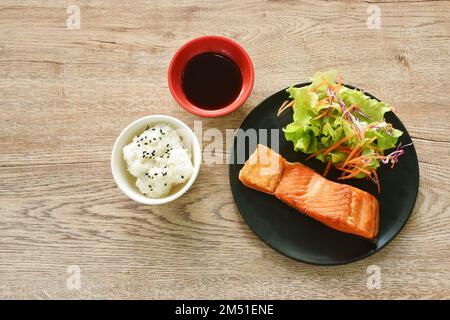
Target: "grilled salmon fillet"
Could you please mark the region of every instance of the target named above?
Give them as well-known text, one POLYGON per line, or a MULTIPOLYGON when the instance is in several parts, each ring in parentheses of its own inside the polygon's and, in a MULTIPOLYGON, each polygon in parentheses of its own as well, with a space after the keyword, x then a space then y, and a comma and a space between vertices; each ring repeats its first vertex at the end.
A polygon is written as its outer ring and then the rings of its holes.
POLYGON ((280 182, 287 161, 280 155, 263 145, 258 145, 258 146, 254 153, 250 156, 245 165, 241 170, 239 174, 240 181, 245 185, 249 187, 273 195, 280 182))
POLYGON ((256 150, 249 158, 240 172, 239 179, 245 186, 273 195, 290 206, 336 230, 357 235, 369 239, 375 239, 378 233, 379 213, 379 204, 375 197, 366 192, 351 186, 330 181, 311 169, 299 163, 289 163, 281 156, 266 146, 258 145, 256 150))

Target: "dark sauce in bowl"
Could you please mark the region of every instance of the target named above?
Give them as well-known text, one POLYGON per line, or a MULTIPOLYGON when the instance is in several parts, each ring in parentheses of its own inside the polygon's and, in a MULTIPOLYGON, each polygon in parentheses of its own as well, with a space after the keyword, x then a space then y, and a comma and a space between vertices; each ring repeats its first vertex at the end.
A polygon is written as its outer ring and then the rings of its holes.
POLYGON ((221 54, 210 52, 205 52, 197 55, 190 59, 186 65, 182 74, 182 89, 188 100, 197 107, 208 110, 216 110, 227 106, 237 99, 242 89, 243 82, 241 71, 235 62, 221 54))

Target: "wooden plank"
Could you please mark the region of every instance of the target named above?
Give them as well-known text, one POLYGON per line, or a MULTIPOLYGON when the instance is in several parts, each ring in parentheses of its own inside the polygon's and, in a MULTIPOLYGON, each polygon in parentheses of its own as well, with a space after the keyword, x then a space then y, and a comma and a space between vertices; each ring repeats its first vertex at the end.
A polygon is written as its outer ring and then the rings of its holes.
POLYGON ((368 2, 346 1, 226 1, 218 3, 193 0, 181 1, 76 1, 81 10, 81 30, 67 30, 67 2, 3 0, 0 5, 0 297, 11 298, 383 298, 450 298, 449 171, 450 148, 449 101, 450 1, 374 1, 381 9, 382 25, 380 30, 368 30, 366 23, 368 2), (135 119, 148 114, 162 113, 174 116, 193 126, 195 120, 203 120, 203 128, 215 127, 222 131, 237 127, 248 112, 268 95, 292 84, 307 81, 312 72, 335 67, 345 76, 346 82, 368 91, 393 105, 413 138, 420 162, 421 177, 419 197, 412 217, 398 237, 382 251, 363 261, 340 267, 317 267, 298 263, 280 255, 262 243, 246 226, 236 209, 228 185, 227 165, 205 165, 192 189, 176 202, 160 207, 145 207, 128 200, 115 186, 110 172, 109 161, 112 144, 122 129, 135 119), (191 38, 209 34, 225 35, 241 43, 252 57, 256 72, 256 82, 251 96, 243 107, 229 115, 218 119, 201 119, 182 110, 170 96, 166 76, 168 63, 177 48, 191 38), (382 268, 382 289, 368 291, 366 268, 373 263, 382 268), (80 265, 83 284, 78 292, 66 288, 68 265, 80 265))

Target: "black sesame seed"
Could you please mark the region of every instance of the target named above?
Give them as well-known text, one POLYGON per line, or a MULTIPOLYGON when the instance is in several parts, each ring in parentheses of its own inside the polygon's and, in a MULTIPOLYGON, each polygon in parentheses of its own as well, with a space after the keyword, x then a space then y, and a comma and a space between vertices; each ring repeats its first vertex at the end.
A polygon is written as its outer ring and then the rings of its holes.
POLYGON ((159 175, 157 174, 159 173, 154 173, 155 176, 159 175))
POLYGON ((164 183, 164 186, 167 186, 167 183, 164 183))
POLYGON ((181 175, 181 178, 184 179, 184 177, 185 176, 181 175))
POLYGON ((169 147, 169 144, 165 145, 168 147, 169 147))
POLYGON ((144 145, 148 145, 147 141, 146 143, 145 141, 144 145))

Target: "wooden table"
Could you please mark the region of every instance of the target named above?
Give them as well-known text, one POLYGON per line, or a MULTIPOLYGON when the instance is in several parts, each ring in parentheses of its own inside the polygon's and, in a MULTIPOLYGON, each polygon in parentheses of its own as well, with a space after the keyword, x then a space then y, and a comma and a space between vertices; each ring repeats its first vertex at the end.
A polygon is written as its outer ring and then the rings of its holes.
POLYGON ((0 10, 0 297, 37 299, 108 298, 301 298, 450 298, 450 143, 449 106, 450 1, 376 1, 381 12, 381 29, 370 29, 367 23, 371 1, 222 1, 134 1, 112 0, 36 1, 1 0, 0 10), (186 195, 169 205, 154 207, 139 205, 122 194, 113 181, 110 169, 111 148, 120 131, 134 119, 151 114, 162 113, 177 117, 192 127, 195 120, 203 120, 203 128, 236 128, 251 109, 265 97, 293 83, 305 81, 316 71, 336 67, 349 83, 366 90, 391 103, 413 137, 420 161, 420 191, 414 212, 400 235, 380 252, 362 261, 339 267, 316 267, 293 261, 269 248, 252 233, 237 211, 230 192, 227 164, 203 166, 195 185, 186 195), (168 89, 166 74, 169 62, 176 49, 189 39, 210 34, 227 36, 239 42, 253 58, 257 80, 251 96, 243 107, 229 115, 214 119, 202 119, 186 112, 175 103, 168 89), (381 267, 381 288, 369 290, 367 268, 372 265, 381 267), (68 22, 68 3, 79 5, 81 17, 80 29, 68 22))

